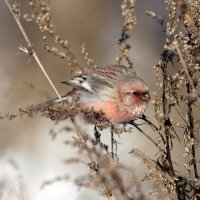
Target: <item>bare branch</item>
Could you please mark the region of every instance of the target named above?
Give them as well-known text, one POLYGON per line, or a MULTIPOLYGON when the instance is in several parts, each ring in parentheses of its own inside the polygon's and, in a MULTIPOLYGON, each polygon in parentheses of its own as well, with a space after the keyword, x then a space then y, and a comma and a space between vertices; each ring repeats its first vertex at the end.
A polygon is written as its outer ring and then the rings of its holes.
POLYGON ((29 55, 32 55, 34 58, 36 62, 49 82, 56 94, 62 103, 62 98, 58 91, 57 90, 55 86, 51 80, 49 76, 44 68, 35 51, 33 48, 33 47, 27 35, 25 30, 22 25, 19 19, 19 16, 16 14, 15 13, 12 8, 8 1, 9 0, 4 0, 8 7, 18 26, 25 40, 26 40, 28 49, 31 49, 31 51, 29 55))

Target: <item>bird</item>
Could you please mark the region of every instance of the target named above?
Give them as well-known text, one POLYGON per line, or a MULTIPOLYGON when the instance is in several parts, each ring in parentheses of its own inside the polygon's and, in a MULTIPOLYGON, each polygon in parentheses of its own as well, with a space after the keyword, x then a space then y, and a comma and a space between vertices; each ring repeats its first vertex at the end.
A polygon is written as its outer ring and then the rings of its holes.
MULTIPOLYGON (((80 105, 84 108, 88 109, 92 109, 96 112, 103 112, 106 119, 112 124, 116 124, 125 123, 135 119, 140 116, 144 113, 150 100, 149 90, 147 85, 145 81, 141 78, 131 69, 123 65, 103 65, 105 66, 91 68, 84 71, 79 75, 69 80, 60 82, 71 86, 74 88, 69 92, 63 96, 63 101, 75 101, 79 96, 80 105)), ((42 106, 51 106, 58 103, 62 102, 57 98, 42 104, 42 106)))

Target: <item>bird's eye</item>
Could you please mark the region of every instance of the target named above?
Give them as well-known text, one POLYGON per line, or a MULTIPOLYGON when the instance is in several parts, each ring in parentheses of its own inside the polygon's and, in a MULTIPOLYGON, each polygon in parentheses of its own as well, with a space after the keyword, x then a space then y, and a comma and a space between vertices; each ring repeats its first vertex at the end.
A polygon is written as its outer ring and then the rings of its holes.
POLYGON ((139 94, 139 92, 135 91, 132 93, 134 96, 138 96, 139 94))

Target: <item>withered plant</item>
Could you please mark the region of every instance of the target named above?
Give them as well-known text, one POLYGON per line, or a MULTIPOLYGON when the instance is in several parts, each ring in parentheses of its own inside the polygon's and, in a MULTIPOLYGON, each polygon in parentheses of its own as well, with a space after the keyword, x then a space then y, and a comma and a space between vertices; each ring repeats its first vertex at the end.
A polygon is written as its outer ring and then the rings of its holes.
MULTIPOLYGON (((155 82, 157 86, 157 90, 153 92, 152 103, 154 107, 154 112, 148 117, 144 115, 138 118, 150 127, 154 137, 150 133, 143 130, 143 125, 138 124, 138 119, 129 122, 129 126, 121 128, 112 126, 111 151, 107 145, 101 143, 99 131, 112 125, 103 116, 103 113, 97 113, 92 110, 85 110, 80 106, 78 101, 71 103, 62 101, 62 97, 57 90, 46 72, 40 61, 28 36, 21 23, 22 20, 36 23, 43 36, 43 45, 44 49, 55 56, 65 60, 70 68, 73 75, 80 72, 85 68, 80 65, 71 49, 70 43, 59 36, 51 19, 51 14, 48 1, 42 0, 29 0, 31 11, 25 14, 21 12, 20 6, 16 3, 11 6, 8 0, 4 0, 18 25, 27 43, 25 47, 20 46, 20 49, 28 55, 34 58, 51 85, 60 100, 60 105, 46 107, 39 110, 34 106, 30 106, 25 109, 20 109, 19 114, 16 115, 8 113, 0 118, 12 119, 16 117, 25 115, 32 116, 39 113, 54 120, 60 121, 69 118, 73 125, 75 130, 74 143, 66 142, 67 144, 79 149, 85 155, 85 159, 90 170, 88 177, 81 177, 75 182, 82 187, 84 186, 96 188, 100 186, 106 199, 177 199, 181 200, 190 199, 200 199, 199 156, 199 132, 200 122, 199 118, 200 100, 200 18, 200 0, 165 0, 166 8, 168 15, 167 19, 158 16, 152 11, 145 12, 163 27, 165 31, 166 38, 162 53, 159 60, 152 69, 155 73, 155 82), (136 128, 151 141, 151 144, 157 148, 157 155, 151 158, 139 149, 133 148, 130 153, 140 158, 147 169, 143 179, 137 177, 133 169, 127 167, 117 159, 117 152, 113 152, 116 144, 113 133, 122 134, 126 131, 133 132, 136 128), (96 124, 95 135, 98 142, 88 136, 79 126, 74 117, 79 113, 83 113, 96 124), (155 189, 147 193, 142 190, 142 184, 148 181, 152 181, 157 183, 155 189), (185 163, 178 163, 173 153, 182 147, 185 151, 180 151, 180 157, 184 157, 185 163), (55 46, 48 45, 53 41, 55 46), (184 171, 179 168, 184 165, 184 171)), ((131 47, 129 40, 130 34, 136 23, 136 18, 133 14, 135 9, 136 0, 123 0, 121 6, 124 22, 118 42, 119 50, 119 54, 116 59, 116 64, 122 64, 134 69, 133 61, 128 54, 131 47)), ((95 67, 93 59, 90 58, 85 45, 80 48, 85 58, 87 67, 95 67)), ((52 181, 47 181, 43 186, 59 180, 67 179, 67 176, 56 178, 52 181)), ((80 162, 81 158, 71 160, 66 160, 66 162, 80 162)))

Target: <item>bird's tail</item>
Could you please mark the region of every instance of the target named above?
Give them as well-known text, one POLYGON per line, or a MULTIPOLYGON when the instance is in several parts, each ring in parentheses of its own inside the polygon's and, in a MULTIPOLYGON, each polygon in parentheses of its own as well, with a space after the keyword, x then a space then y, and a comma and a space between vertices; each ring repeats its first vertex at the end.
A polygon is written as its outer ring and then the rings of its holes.
POLYGON ((68 92, 66 95, 62 96, 62 102, 59 98, 55 98, 42 103, 35 106, 35 110, 38 111, 43 111, 47 109, 48 108, 53 106, 67 101, 68 102, 72 103, 73 101, 72 95, 71 97, 68 92))

